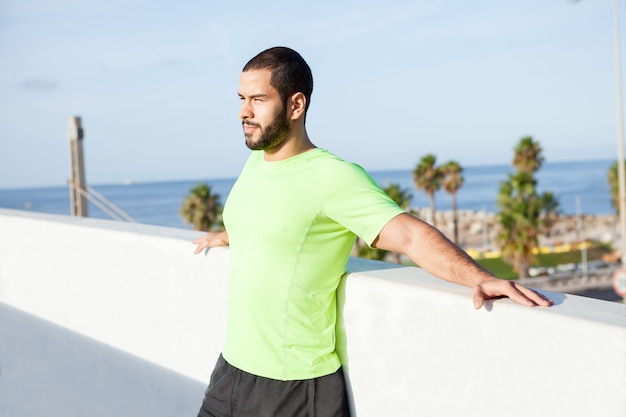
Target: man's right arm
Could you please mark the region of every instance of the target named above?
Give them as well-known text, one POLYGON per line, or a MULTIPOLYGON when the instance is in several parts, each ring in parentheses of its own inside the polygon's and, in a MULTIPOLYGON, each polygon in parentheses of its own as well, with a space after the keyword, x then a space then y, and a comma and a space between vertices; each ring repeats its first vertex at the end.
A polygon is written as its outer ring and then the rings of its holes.
POLYGON ((228 235, 226 231, 220 232, 210 232, 203 236, 191 242, 197 246, 194 252, 196 255, 200 253, 206 249, 213 247, 222 246, 228 246, 229 242, 228 235))

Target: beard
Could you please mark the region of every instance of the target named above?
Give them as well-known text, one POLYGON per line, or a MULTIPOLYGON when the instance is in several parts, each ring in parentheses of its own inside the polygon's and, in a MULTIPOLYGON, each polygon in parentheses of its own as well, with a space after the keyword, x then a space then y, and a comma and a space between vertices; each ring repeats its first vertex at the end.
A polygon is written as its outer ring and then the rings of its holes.
POLYGON ((281 111, 270 124, 264 127, 257 123, 247 121, 243 121, 242 125, 248 125, 255 126, 260 128, 260 137, 255 142, 252 136, 246 136, 246 146, 251 150, 268 150, 273 149, 282 144, 288 135, 290 130, 290 126, 286 111, 281 111))

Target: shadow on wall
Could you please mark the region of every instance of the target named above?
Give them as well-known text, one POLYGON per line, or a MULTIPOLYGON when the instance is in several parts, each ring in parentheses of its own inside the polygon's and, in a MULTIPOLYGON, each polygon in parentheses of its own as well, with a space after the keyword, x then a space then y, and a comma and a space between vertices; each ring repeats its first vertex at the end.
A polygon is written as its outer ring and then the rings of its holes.
POLYGON ((206 384, 178 374, 4 304, 0 304, 0 416, 31 416, 43 414, 50 416, 79 417, 135 417, 140 416, 163 417, 196 415, 200 406, 206 384))

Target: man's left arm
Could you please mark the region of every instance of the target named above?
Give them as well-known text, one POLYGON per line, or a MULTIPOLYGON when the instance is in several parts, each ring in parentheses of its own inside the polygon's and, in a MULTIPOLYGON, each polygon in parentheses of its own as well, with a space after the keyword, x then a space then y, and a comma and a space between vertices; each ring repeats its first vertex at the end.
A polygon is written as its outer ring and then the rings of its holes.
POLYGON ((408 213, 404 213, 397 216, 387 223, 373 243, 374 247, 407 255, 412 261, 431 274, 448 281, 471 287, 473 291, 473 301, 476 309, 481 308, 485 300, 505 296, 523 305, 530 306, 549 306, 553 303, 542 295, 513 281, 499 279, 483 268, 464 251, 449 240, 437 229, 408 213))

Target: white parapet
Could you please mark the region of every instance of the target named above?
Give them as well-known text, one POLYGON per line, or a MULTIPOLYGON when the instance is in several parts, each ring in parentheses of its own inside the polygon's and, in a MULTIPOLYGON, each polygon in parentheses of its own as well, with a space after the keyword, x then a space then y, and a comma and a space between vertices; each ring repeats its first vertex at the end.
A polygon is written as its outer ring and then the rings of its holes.
MULTIPOLYGON (((356 416, 507 416, 546 415, 581 416, 596 415, 622 417, 626 414, 626 305, 549 292, 556 305, 551 308, 526 308, 505 300, 490 302, 478 312, 473 309, 469 289, 441 281, 419 269, 353 258, 338 293, 340 316, 337 345, 347 373, 356 416)), ((229 249, 217 248, 195 257, 190 241, 201 234, 186 230, 0 209, 0 302, 58 325, 183 377, 205 385, 224 341, 229 249)), ((10 373, 0 373, 0 389, 7 384, 28 388, 33 386, 10 373)), ((102 404, 93 404, 92 416, 112 415, 100 412, 112 398, 102 395, 102 404)), ((0 350, 9 343, 10 332, 0 331, 0 350)), ((9 416, 16 413, 7 409, 0 390, 0 410, 9 416)), ((16 322, 0 317, 0 327, 16 322)), ((0 315, 16 311, 0 307, 0 315)), ((128 395, 141 396, 129 386, 128 395)), ((75 367, 69 367, 66 372, 82 372, 75 367)), ((37 391, 28 397, 37 402, 37 391)), ((196 395, 197 385, 189 385, 196 395)))

